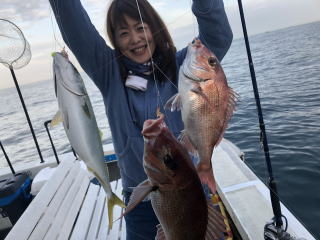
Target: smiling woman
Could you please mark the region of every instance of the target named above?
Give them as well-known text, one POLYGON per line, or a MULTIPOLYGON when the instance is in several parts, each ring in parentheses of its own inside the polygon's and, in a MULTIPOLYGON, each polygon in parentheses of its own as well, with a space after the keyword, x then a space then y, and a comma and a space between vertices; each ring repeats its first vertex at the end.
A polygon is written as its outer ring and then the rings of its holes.
POLYGON ((118 47, 121 53, 125 56, 129 58, 138 63, 144 63, 148 61, 153 54, 155 49, 155 45, 153 37, 149 27, 147 23, 142 23, 131 18, 132 17, 125 16, 126 25, 119 27, 117 27, 115 36, 116 36, 117 47, 118 47))
MULTIPOLYGON (((177 93, 177 73, 187 53, 187 47, 177 52, 167 29, 160 17, 147 0, 113 0, 108 11, 106 24, 108 35, 114 49, 109 47, 92 24, 87 14, 79 0, 49 0, 64 40, 72 51, 83 68, 100 90, 102 94, 112 135, 114 148, 117 155, 124 192, 125 202, 128 203, 133 188, 147 178, 143 168, 143 160, 144 146, 141 132, 144 121, 148 119, 156 119, 158 111, 164 112, 163 105, 169 98, 177 93), (130 84, 126 84, 127 80, 133 80, 130 84)), ((199 24, 199 38, 221 60, 230 46, 232 39, 232 33, 224 9, 223 0, 193 0, 192 10, 199 24)), ((153 211, 150 201, 143 201, 131 212, 125 216, 126 222, 127 240, 153 239, 156 235, 158 220, 153 211)), ((166 124, 172 133, 177 137, 183 128, 183 124, 180 112, 166 112, 165 119, 166 124)), ((185 4, 190 4, 187 0, 185 4)))
MULTIPOLYGON (((151 5, 146 1, 140 1, 139 4, 140 8, 138 9, 135 1, 113 1, 110 6, 107 17, 106 23, 108 36, 116 52, 120 65, 122 78, 126 79, 128 71, 125 67, 122 56, 124 56, 138 63, 145 63, 152 59, 156 47, 166 61, 157 61, 157 66, 168 76, 175 78, 176 69, 175 58, 176 49, 173 44, 171 37, 163 21, 151 5)), ((165 78, 163 74, 159 72, 159 69, 155 69, 155 73, 158 79, 161 80, 165 78)))

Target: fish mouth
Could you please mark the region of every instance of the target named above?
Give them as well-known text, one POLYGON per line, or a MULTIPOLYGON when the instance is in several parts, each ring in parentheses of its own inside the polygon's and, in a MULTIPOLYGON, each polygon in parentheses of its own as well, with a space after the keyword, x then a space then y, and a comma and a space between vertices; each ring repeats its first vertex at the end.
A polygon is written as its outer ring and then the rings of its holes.
POLYGON ((156 138, 161 133, 164 128, 166 128, 166 125, 164 121, 164 115, 160 115, 160 117, 159 118, 154 120, 153 118, 152 120, 150 119, 145 121, 144 123, 142 132, 141 132, 145 141, 147 141, 156 138))

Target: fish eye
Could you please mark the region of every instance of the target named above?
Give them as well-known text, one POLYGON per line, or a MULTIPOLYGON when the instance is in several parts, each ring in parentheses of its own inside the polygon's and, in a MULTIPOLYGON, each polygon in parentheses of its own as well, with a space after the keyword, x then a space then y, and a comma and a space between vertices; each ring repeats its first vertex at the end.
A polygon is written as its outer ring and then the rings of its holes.
POLYGON ((163 159, 163 161, 166 166, 167 167, 172 170, 176 170, 177 168, 178 167, 176 162, 172 159, 171 155, 167 154, 166 154, 163 159))
POLYGON ((213 57, 209 57, 208 60, 208 64, 213 67, 215 67, 217 64, 218 63, 216 58, 213 57))

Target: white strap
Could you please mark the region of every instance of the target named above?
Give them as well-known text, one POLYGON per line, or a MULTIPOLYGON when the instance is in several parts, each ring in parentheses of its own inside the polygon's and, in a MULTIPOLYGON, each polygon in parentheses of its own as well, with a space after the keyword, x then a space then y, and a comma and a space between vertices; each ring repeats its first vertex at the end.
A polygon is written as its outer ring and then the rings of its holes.
POLYGON ((125 85, 127 87, 133 88, 133 89, 137 90, 146 91, 147 87, 147 84, 148 80, 144 78, 134 75, 129 75, 126 80, 125 85))

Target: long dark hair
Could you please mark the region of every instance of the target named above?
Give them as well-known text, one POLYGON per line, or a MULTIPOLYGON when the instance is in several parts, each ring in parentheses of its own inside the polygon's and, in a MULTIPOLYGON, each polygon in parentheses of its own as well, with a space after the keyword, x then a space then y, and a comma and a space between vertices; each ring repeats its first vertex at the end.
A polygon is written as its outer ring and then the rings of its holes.
MULTIPOLYGON (((153 57, 161 60, 157 64, 161 71, 167 75, 165 76, 155 67, 156 78, 161 81, 166 79, 166 76, 170 77, 174 81, 176 77, 176 65, 175 58, 176 48, 174 47, 172 39, 167 28, 161 18, 147 0, 137 0, 143 21, 149 25, 156 47, 154 55, 158 55, 153 57)), ((115 49, 120 68, 121 75, 124 81, 127 78, 128 72, 122 60, 123 55, 121 53, 116 43, 115 31, 118 25, 126 25, 125 16, 126 15, 140 22, 140 18, 137 4, 135 0, 113 0, 108 11, 106 21, 107 33, 111 43, 115 49)))

